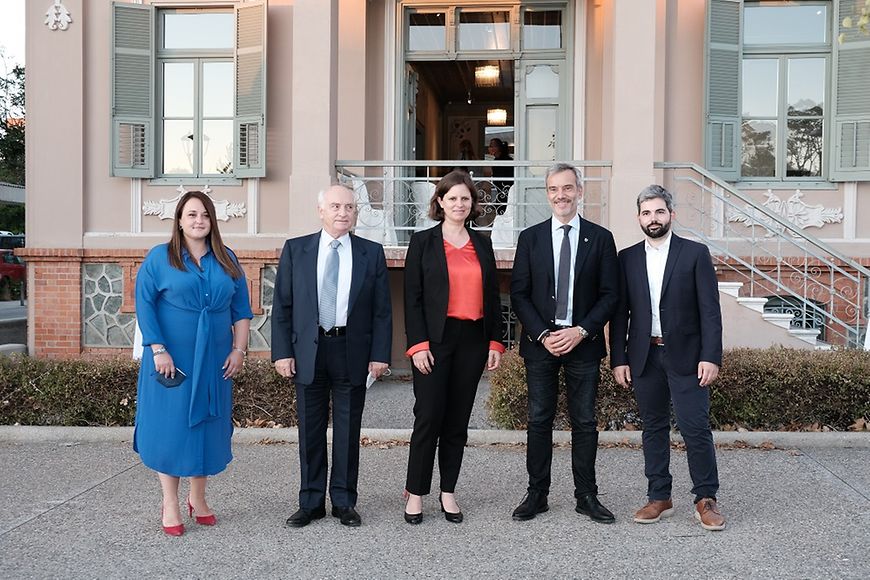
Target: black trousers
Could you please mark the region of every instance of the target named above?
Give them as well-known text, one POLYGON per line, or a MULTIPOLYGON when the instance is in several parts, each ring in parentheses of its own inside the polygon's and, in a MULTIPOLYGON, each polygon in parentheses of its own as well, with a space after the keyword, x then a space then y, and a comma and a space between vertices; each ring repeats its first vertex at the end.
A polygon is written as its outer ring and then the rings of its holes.
POLYGON ((413 368, 415 402, 414 409, 415 420, 410 446, 406 484, 407 491, 416 495, 427 495, 430 491, 437 446, 441 490, 450 493, 454 492, 461 466, 469 421, 479 381, 487 361, 489 342, 484 332, 483 320, 469 321, 448 318, 445 325, 443 342, 430 342, 430 350, 434 358, 433 370, 427 376, 413 368))
POLYGON ((715 498, 719 487, 715 449, 709 423, 709 389, 700 387, 696 373, 686 376, 675 373, 668 361, 666 347, 651 345, 646 367, 640 377, 631 377, 643 424, 642 436, 645 465, 645 474, 648 480, 648 496, 650 500, 665 500, 671 498, 672 477, 669 471, 670 453, 670 410, 672 404, 680 432, 686 444, 688 463, 696 502, 702 498, 715 498))
POLYGON ((551 483, 551 467, 553 451, 553 425, 557 407, 559 371, 564 368, 569 416, 571 424, 571 453, 575 498, 598 493, 595 469, 598 438, 596 415, 596 399, 600 376, 600 360, 587 361, 579 359, 574 351, 560 357, 549 355, 543 360, 525 360, 528 387, 527 468, 529 479, 528 491, 533 491, 548 495, 551 483))
POLYGON ((333 506, 342 507, 355 507, 357 500, 357 486, 359 470, 359 439, 366 392, 365 385, 352 385, 349 380, 347 366, 347 347, 345 337, 329 337, 320 336, 317 352, 314 381, 307 385, 296 384, 301 484, 299 494, 299 506, 309 510, 324 506, 327 480, 327 445, 326 434, 328 422, 330 395, 332 400, 333 429, 332 468, 329 486, 330 499, 333 506))

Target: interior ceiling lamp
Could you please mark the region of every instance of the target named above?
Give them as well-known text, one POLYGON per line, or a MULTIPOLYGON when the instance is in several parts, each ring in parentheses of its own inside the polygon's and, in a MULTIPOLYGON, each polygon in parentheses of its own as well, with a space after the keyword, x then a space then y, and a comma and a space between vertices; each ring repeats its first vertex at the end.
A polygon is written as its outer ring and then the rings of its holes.
POLYGON ((507 119, 507 111, 504 109, 497 108, 493 109, 487 109, 487 124, 491 126, 502 126, 506 125, 507 119))
POLYGON ((500 81, 500 74, 499 67, 495 65, 484 65, 475 68, 475 85, 479 87, 494 87, 499 85, 500 81))

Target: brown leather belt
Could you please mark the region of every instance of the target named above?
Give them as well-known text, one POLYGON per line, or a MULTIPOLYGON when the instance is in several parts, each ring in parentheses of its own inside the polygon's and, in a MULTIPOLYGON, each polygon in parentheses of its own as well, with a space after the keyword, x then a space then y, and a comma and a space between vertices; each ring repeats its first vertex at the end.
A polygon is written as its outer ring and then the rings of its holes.
POLYGON ((660 346, 664 346, 664 342, 662 337, 660 337, 654 336, 650 338, 650 343, 651 345, 660 346))

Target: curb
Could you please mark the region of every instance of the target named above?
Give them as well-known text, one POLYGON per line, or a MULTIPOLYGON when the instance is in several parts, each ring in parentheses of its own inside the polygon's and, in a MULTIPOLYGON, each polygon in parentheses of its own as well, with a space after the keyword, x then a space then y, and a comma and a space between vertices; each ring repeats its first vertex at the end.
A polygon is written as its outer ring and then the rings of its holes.
MULTIPOLYGON (((714 442, 720 445, 773 446, 777 448, 796 448, 807 447, 830 448, 870 448, 870 432, 729 432, 717 431, 713 433, 714 442)), ((70 443, 132 442, 133 427, 59 427, 37 426, 0 426, 0 443, 42 443, 47 442, 70 443)), ((237 428, 233 436, 236 442, 248 444, 277 442, 298 443, 298 430, 294 428, 237 428)), ((468 445, 525 445, 527 432, 511 430, 475 430, 468 431, 468 445)), ((394 441, 409 442, 411 429, 388 429, 362 428, 361 437, 374 441, 394 441)), ((599 444, 607 445, 622 444, 641 445, 642 431, 605 431, 599 433, 599 444)), ((567 431, 553 431, 554 442, 563 444, 570 443, 571 433, 567 431)), ((671 442, 683 442, 679 434, 671 433, 671 442)), ((331 441, 331 428, 326 435, 331 441)))

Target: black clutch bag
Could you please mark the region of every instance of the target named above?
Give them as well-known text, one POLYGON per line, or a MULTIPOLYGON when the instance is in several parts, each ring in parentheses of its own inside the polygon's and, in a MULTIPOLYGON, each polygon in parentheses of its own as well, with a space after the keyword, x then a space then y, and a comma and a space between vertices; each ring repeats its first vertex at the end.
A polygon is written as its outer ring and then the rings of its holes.
POLYGON ((162 373, 156 373, 156 379, 159 383, 165 387, 169 388, 178 387, 188 376, 180 369, 176 367, 174 378, 164 376, 162 373))

